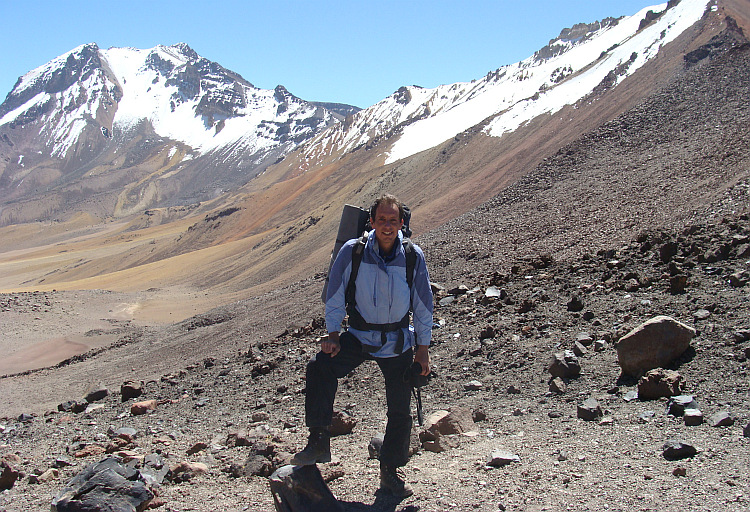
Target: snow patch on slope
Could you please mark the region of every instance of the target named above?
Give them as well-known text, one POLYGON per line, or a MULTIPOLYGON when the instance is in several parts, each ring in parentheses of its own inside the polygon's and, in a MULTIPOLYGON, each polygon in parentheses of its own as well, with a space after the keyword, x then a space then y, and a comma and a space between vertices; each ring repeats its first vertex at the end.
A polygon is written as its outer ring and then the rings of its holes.
MULTIPOLYGON (((498 137, 514 130, 540 115, 553 113, 584 98, 612 72, 619 70, 612 85, 616 85, 656 55, 661 47, 673 40, 702 17, 710 0, 683 0, 638 33, 639 26, 648 11, 660 12, 666 9, 667 3, 645 8, 633 16, 623 18, 615 25, 601 29, 589 39, 578 44, 567 41, 568 49, 555 57, 542 60, 531 57, 521 62, 501 68, 480 81, 461 83, 429 89, 408 88, 415 106, 402 111, 398 119, 403 119, 406 111, 415 112, 421 108, 429 110, 429 117, 404 126, 402 134, 392 147, 386 162, 391 163, 435 146, 495 115, 483 130, 488 136, 498 137), (556 81, 563 74, 571 78, 556 81)), ((393 108, 395 101, 393 96, 359 114, 377 118, 378 110, 393 108)), ((348 145, 356 135, 349 137, 342 137, 338 144, 348 145)))

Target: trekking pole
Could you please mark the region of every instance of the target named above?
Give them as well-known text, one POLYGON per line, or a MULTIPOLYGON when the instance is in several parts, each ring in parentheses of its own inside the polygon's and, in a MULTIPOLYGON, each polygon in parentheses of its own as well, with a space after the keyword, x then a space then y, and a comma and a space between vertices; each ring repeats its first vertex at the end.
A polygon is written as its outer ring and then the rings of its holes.
POLYGON ((421 394, 421 387, 412 387, 412 393, 416 400, 417 404, 417 417, 419 426, 423 426, 423 412, 421 394))

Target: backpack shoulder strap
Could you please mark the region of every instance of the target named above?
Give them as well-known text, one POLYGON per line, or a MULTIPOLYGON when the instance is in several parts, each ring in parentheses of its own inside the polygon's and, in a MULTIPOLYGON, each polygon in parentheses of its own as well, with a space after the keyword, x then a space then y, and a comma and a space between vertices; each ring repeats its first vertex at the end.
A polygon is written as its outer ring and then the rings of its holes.
POLYGON ((403 245, 405 253, 406 261, 406 275, 407 283, 411 291, 413 285, 417 256, 414 246, 410 239, 411 238, 404 238, 403 245))
POLYGON ((345 303, 347 307, 355 303, 356 280, 362 259, 367 237, 363 235, 354 246, 352 250, 352 264, 351 271, 345 294, 345 303))

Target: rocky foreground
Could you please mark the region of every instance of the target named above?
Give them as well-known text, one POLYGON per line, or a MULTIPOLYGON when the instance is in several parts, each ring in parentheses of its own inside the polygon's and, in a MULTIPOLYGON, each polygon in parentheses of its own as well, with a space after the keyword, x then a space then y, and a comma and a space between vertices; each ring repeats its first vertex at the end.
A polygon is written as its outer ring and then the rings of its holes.
MULTIPOLYGON (((368 447, 384 426, 384 395, 376 365, 365 365, 340 382, 333 463, 320 465, 323 477, 346 511, 531 510, 747 510, 750 505, 750 426, 748 360, 750 349, 750 220, 746 214, 674 232, 645 232, 627 245, 561 263, 543 253, 449 290, 435 284, 437 323, 431 352, 436 375, 424 392, 426 426, 415 426, 414 455, 405 472, 416 493, 401 503, 377 492, 377 443, 368 447), (623 347, 657 316, 680 332, 672 336, 660 330, 661 341, 640 341, 643 350, 628 354, 623 347), (644 351, 660 364, 645 362, 644 351), (667 345, 677 352, 664 356, 667 345)), ((311 318, 308 326, 252 340, 234 355, 208 358, 156 380, 110 383, 102 372, 100 385, 85 397, 72 396, 54 411, 0 419, 1 511, 49 510, 54 501, 59 510, 79 510, 71 480, 96 464, 120 470, 133 497, 133 508, 171 511, 270 510, 274 508, 267 477, 304 444, 304 367, 324 333, 322 318, 311 318)), ((181 323, 184 332, 218 336, 239 325, 230 321, 253 313, 242 303, 181 323)), ((116 498, 106 493, 96 498, 110 504, 116 498)))

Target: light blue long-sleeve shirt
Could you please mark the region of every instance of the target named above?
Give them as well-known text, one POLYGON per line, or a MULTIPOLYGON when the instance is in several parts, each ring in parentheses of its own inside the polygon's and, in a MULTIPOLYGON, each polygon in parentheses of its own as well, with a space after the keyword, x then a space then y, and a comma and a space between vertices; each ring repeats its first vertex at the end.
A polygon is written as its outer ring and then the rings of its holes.
MULTIPOLYGON (((373 324, 395 323, 401 321, 409 309, 411 303, 413 308, 412 325, 404 329, 404 352, 416 344, 430 345, 433 322, 433 297, 424 255, 420 247, 413 245, 417 256, 414 271, 413 284, 410 291, 406 277, 406 257, 402 242, 403 236, 401 232, 395 244, 396 255, 386 261, 380 254, 374 231, 369 234, 364 250, 356 281, 356 308, 367 322, 373 324)), ((326 325, 328 332, 338 332, 346 313, 345 294, 352 268, 352 251, 358 239, 352 239, 342 246, 331 268, 325 308, 326 325)), ((381 331, 362 331, 350 327, 349 331, 364 344, 381 347, 381 331)), ((376 357, 393 357, 398 355, 395 350, 399 332, 387 332, 387 342, 377 351, 371 354, 376 357)))

